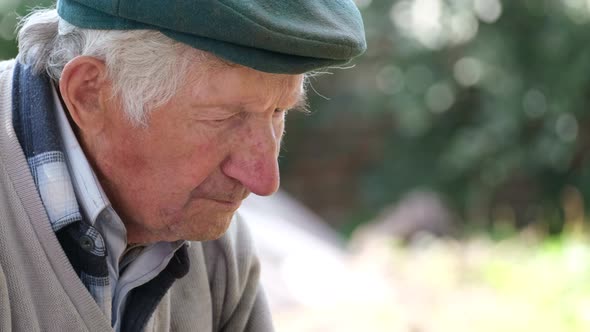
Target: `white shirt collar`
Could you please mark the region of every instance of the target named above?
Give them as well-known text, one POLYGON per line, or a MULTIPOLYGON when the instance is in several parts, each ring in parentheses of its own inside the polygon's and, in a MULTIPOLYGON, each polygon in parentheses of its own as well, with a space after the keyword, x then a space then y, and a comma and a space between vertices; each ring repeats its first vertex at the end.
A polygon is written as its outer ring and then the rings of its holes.
POLYGON ((52 89, 58 125, 64 148, 74 188, 83 212, 86 216, 90 224, 94 225, 98 216, 103 210, 111 205, 87 159, 71 127, 55 88, 52 89))

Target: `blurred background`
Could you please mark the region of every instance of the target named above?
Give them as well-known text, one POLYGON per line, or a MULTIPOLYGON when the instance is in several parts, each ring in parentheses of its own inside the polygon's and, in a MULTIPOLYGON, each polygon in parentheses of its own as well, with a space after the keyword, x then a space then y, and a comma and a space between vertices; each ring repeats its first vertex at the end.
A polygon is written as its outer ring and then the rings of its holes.
MULTIPOLYGON (((309 92, 311 115, 289 113, 286 138, 281 156, 282 191, 270 198, 251 197, 243 208, 257 241, 263 265, 263 280, 274 311, 278 331, 590 331, 590 252, 587 217, 590 199, 590 9, 590 0, 355 0, 364 17, 369 50, 346 68, 330 68, 310 78, 309 92)), ((36 6, 50 6, 52 1, 0 0, 0 60, 17 55, 14 34, 17 17, 36 6)))

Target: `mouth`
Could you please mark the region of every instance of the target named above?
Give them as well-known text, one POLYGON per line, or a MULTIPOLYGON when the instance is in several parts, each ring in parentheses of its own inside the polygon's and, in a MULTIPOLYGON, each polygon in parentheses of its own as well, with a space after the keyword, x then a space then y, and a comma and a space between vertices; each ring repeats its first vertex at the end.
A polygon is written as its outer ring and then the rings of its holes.
POLYGON ((209 202, 210 204, 222 209, 235 211, 240 207, 244 199, 248 196, 250 192, 244 188, 243 190, 233 190, 210 192, 199 192, 195 190, 191 194, 191 200, 200 200, 205 202, 209 202))
POLYGON ((206 199, 216 204, 231 210, 236 210, 240 207, 242 203, 242 199, 236 200, 223 200, 211 198, 206 198, 206 199))

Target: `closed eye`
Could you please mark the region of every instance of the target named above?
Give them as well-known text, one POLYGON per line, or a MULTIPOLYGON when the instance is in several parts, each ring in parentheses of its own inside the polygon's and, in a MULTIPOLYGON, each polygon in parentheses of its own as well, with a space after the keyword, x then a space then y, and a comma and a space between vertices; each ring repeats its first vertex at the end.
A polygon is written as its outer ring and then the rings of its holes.
POLYGON ((289 110, 280 108, 276 108, 274 111, 274 114, 277 115, 282 115, 288 113, 289 110))
POLYGON ((232 114, 223 118, 216 119, 212 119, 211 121, 221 123, 219 122, 223 122, 234 119, 235 118, 241 114, 242 113, 235 113, 233 114, 232 114))

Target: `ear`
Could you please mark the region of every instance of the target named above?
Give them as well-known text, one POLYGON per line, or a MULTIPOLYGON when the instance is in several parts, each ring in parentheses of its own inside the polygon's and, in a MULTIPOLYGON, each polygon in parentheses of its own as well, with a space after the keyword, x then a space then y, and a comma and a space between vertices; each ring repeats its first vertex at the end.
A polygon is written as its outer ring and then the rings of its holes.
POLYGON ((110 99, 110 86, 107 77, 105 64, 101 60, 87 56, 79 56, 67 63, 62 72, 59 83, 59 87, 62 98, 72 119, 84 134, 88 134, 93 135, 101 132, 104 127, 105 121, 106 100, 110 99))

